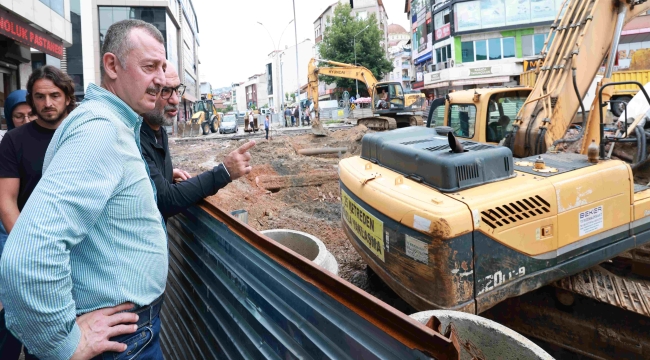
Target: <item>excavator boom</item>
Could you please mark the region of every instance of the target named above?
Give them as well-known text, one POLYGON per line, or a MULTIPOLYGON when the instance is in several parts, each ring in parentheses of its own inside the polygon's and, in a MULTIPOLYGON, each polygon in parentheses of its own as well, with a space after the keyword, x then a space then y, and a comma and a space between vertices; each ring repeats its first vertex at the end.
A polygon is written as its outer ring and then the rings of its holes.
POLYGON ((315 117, 312 122, 312 128, 315 135, 327 135, 327 131, 322 126, 318 113, 319 106, 318 105, 319 100, 318 87, 318 75, 324 75, 359 80, 366 84, 371 93, 378 81, 374 76, 371 71, 364 67, 347 64, 333 61, 317 59, 312 59, 309 64, 308 72, 308 98, 312 99, 315 111, 315 117), (325 62, 336 67, 323 67, 319 68, 317 65, 318 62, 325 62))
MULTIPOLYGON (((513 131, 507 143, 516 157, 525 157, 542 153, 551 148, 556 141, 563 138, 592 82, 606 57, 611 54, 615 54, 622 26, 636 16, 650 10, 650 4, 643 0, 589 0, 577 1, 565 0, 561 10, 557 16, 547 40, 538 78, 530 95, 514 124, 513 131)), ((599 141, 598 134, 592 129, 597 128, 597 111, 591 111, 592 116, 586 125, 585 143, 594 140, 599 141)), ((605 77, 612 76, 610 72, 605 77)))

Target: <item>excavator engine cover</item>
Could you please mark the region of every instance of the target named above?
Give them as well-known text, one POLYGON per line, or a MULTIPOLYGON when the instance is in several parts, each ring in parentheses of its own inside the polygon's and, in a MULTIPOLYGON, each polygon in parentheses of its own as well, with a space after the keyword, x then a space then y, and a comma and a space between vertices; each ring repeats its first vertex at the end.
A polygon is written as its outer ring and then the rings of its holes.
POLYGON ((388 168, 416 181, 424 183, 442 192, 453 192, 484 184, 503 180, 514 177, 513 155, 509 148, 470 141, 459 141, 465 151, 461 153, 453 153, 447 134, 441 135, 435 129, 418 127, 410 127, 387 132, 368 134, 363 137, 361 156, 364 159, 388 168))

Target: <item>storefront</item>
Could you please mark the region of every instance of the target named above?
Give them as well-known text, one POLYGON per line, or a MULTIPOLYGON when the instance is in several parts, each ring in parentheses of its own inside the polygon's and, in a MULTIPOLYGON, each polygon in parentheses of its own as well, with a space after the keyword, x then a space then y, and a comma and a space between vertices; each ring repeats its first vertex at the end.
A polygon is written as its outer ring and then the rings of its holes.
POLYGON ((488 65, 482 65, 460 66, 439 71, 427 74, 424 78, 424 90, 434 91, 436 97, 441 97, 453 91, 477 88, 500 86, 516 86, 520 75, 523 71, 523 67, 520 62, 510 62, 496 63, 492 62, 488 65))
POLYGON ((64 46, 63 42, 33 27, 13 14, 0 9, 0 120, 0 128, 4 128, 6 124, 4 117, 4 102, 7 96, 13 91, 21 88, 21 84, 26 84, 28 78, 32 71, 30 63, 32 56, 29 48, 33 48, 57 59, 62 59, 64 46))

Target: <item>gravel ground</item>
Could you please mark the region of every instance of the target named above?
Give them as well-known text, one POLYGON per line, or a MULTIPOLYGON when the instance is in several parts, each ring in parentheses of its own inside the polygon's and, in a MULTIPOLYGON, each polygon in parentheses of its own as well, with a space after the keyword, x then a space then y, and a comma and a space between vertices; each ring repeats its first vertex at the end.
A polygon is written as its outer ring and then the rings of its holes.
MULTIPOLYGON (((305 148, 332 147, 348 147, 348 152, 342 158, 360 155, 362 135, 370 131, 363 126, 358 126, 348 129, 335 131, 328 137, 316 137, 310 134, 278 134, 270 141, 256 139, 257 145, 251 150, 253 170, 248 176, 235 181, 207 200, 225 211, 244 209, 249 213, 248 223, 257 230, 280 229, 293 229, 311 234, 322 240, 339 263, 339 276, 402 311, 409 314, 415 312, 371 272, 349 242, 341 226, 341 205, 339 183, 334 181, 318 186, 294 187, 273 192, 257 187, 255 179, 260 176, 271 175, 301 175, 325 171, 335 171, 340 160, 338 155, 308 156, 297 155, 297 150, 305 148)), ((171 142, 170 146, 174 167, 196 174, 211 168, 221 161, 226 155, 249 140, 216 140, 192 142, 171 142)))

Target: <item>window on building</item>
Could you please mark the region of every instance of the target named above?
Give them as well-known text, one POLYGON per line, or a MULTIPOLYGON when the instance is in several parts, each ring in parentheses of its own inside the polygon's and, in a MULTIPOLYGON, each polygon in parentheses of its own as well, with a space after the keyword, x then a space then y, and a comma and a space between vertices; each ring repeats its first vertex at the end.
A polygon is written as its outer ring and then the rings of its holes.
POLYGON ((446 45, 446 46, 436 49, 436 63, 441 63, 451 59, 451 45, 446 45))
POLYGON ((361 12, 357 12, 356 16, 358 20, 366 20, 368 17, 368 12, 366 11, 359 11, 361 12))
POLYGON ((543 48, 546 37, 546 34, 537 34, 533 35, 528 35, 522 36, 522 53, 524 57, 538 55, 540 54, 543 48))
POLYGON ((120 21, 128 19, 138 19, 153 24, 162 34, 165 40, 165 44, 167 44, 167 34, 166 30, 167 24, 166 8, 144 7, 99 7, 99 27, 100 33, 99 37, 100 45, 100 49, 103 45, 104 37, 109 27, 113 24, 120 21))
POLYGON ((534 43, 535 55, 536 55, 540 54, 543 48, 545 40, 545 35, 543 34, 536 34, 538 35, 534 35, 534 43))
POLYGON ((450 23, 450 9, 448 8, 444 10, 439 12, 434 15, 434 21, 435 29, 439 29, 445 25, 450 23))
POLYGON ((515 38, 504 38, 502 39, 503 51, 503 58, 514 58, 515 56, 515 38))
POLYGON ((469 62, 473 62, 474 60, 474 42, 470 41, 468 42, 462 42, 461 46, 462 60, 463 63, 469 62))
POLYGON ((487 60, 488 56, 487 47, 487 41, 483 40, 474 42, 475 46, 476 61, 487 60))
POLYGON ((488 41, 489 55, 489 59, 492 60, 497 60, 502 58, 501 45, 501 40, 500 38, 496 38, 494 39, 489 39, 488 41))
POLYGON ((64 1, 62 0, 40 0, 40 2, 44 4, 57 13, 62 16, 64 16, 64 1))
POLYGON ((455 104, 450 107, 449 114, 449 124, 454 130, 454 135, 465 138, 472 138, 474 134, 475 121, 476 115, 476 106, 469 104, 465 105, 455 104))

